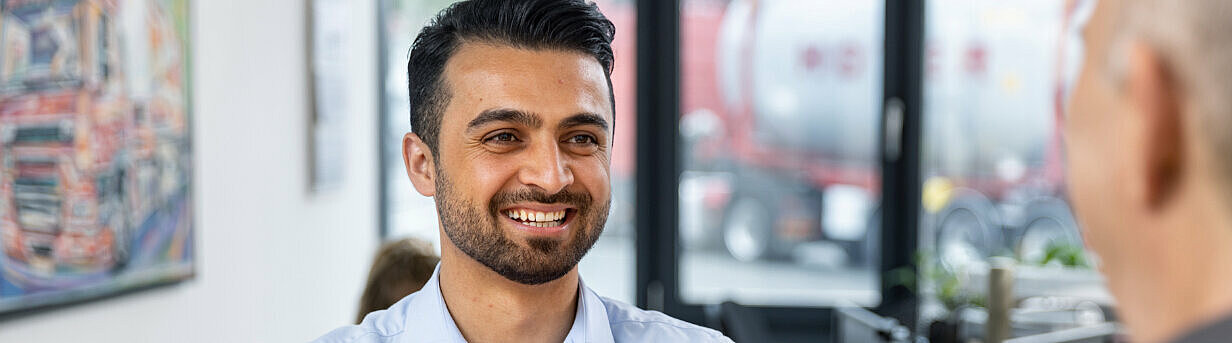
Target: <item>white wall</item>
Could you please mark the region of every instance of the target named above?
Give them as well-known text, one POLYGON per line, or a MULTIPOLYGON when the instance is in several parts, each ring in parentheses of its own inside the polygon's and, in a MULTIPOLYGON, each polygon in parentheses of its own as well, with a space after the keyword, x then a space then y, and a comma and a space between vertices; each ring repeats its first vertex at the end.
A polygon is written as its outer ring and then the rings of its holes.
POLYGON ((346 128, 346 179, 336 190, 315 195, 307 189, 307 115, 304 0, 194 0, 193 6, 193 124, 198 277, 181 284, 0 322, 0 342, 304 342, 352 320, 370 259, 377 243, 376 98, 375 1, 350 1, 355 32, 352 51, 350 118, 346 128))

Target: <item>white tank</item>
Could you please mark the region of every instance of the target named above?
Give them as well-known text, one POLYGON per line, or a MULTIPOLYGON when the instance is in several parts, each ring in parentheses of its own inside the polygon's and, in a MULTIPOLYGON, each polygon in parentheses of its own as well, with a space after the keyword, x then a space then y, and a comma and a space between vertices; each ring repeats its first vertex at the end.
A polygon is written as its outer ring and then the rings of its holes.
MULTIPOLYGON (((752 128, 759 144, 778 150, 798 150, 838 162, 871 163, 875 160, 882 93, 884 2, 868 0, 733 0, 725 12, 716 49, 718 81, 727 112, 736 117, 745 107, 753 110, 752 128)), ((924 102, 924 167, 952 175, 970 175, 974 172, 993 171, 1009 162, 1028 167, 1040 165, 1053 136, 1059 31, 1063 8, 1060 0, 1010 0, 993 2, 969 0, 931 0, 927 2, 924 102)))
MULTIPOLYGON (((925 168, 947 175, 969 175, 997 170, 1005 171, 1005 166, 1036 168, 1042 165, 1054 137, 1058 90, 1060 86, 1058 65, 1063 9, 1062 0, 1008 0, 995 2, 966 0, 932 0, 927 2, 925 83, 924 88, 925 168)), ((1074 54, 1066 64, 1077 64, 1074 54)), ((1013 175, 1001 175, 1011 179, 1013 175)))
POLYGON ((716 53, 721 92, 729 113, 737 115, 751 99, 753 114, 753 130, 759 143, 777 149, 799 149, 809 153, 820 153, 828 159, 870 161, 874 159, 882 88, 882 1, 825 0, 817 1, 782 0, 754 1, 736 0, 729 4, 723 20, 716 53))

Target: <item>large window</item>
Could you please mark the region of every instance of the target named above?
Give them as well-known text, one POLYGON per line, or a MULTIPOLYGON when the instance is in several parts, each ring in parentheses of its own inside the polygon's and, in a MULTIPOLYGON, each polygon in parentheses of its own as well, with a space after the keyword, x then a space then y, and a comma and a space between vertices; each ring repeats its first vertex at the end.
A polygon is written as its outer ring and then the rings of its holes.
MULTIPOLYGON (((940 327, 950 341, 983 340, 991 261, 1008 261, 1014 270, 1013 334, 1022 335, 1099 324, 1112 317, 1109 297, 1068 205, 1058 120, 1081 55, 1075 29, 1090 1, 1050 0, 931 0, 926 2, 861 0, 647 0, 597 1, 617 27, 615 75, 616 111, 612 212, 604 234, 580 266, 584 280, 601 293, 700 324, 723 328, 757 322, 776 335, 762 340, 781 341, 780 331, 795 331, 810 340, 826 337, 838 306, 860 305, 899 319, 923 336, 940 327), (727 300, 754 310, 755 316, 731 320, 727 300)), ((451 1, 384 0, 383 187, 387 236, 418 236, 439 242, 433 201, 414 192, 399 161, 401 135, 408 131, 404 68, 410 41, 429 17, 451 1)))
MULTIPOLYGON (((1085 251, 1079 229, 1067 200, 1060 123, 1068 89, 1081 60, 1076 22, 1084 16, 1082 2, 1058 0, 983 1, 965 0, 927 0, 924 71, 923 144, 921 163, 923 214, 919 229, 923 305, 921 316, 957 327, 972 326, 987 316, 991 260, 1007 261, 1013 270, 1013 300, 1010 316, 1015 336, 1104 323, 1111 301, 1090 253, 1085 251)), ((956 330, 957 341, 983 340, 984 330, 956 330)))
POLYGON ((413 237, 430 241, 439 249, 438 221, 433 200, 416 192, 408 179, 402 159, 401 141, 405 133, 410 132, 409 110, 406 66, 411 44, 422 27, 441 10, 454 1, 448 0, 384 0, 379 3, 381 70, 379 89, 381 93, 380 106, 382 110, 379 137, 382 189, 382 232, 385 237, 413 237))
POLYGON ((875 306, 880 300, 877 269, 880 246, 877 221, 880 192, 880 164, 877 149, 882 91, 883 1, 794 0, 766 1, 685 0, 681 2, 680 129, 682 168, 679 185, 680 296, 684 303, 712 304, 730 300, 746 305, 809 306, 848 304, 875 306))
POLYGON ((616 36, 613 46, 616 57, 612 78, 616 104, 614 146, 612 150, 612 201, 611 212, 603 234, 580 264, 580 272, 587 285, 602 295, 630 303, 634 303, 635 289, 635 255, 634 203, 636 122, 637 116, 635 101, 635 79, 636 15, 634 0, 601 0, 596 2, 602 11, 616 27, 616 36))

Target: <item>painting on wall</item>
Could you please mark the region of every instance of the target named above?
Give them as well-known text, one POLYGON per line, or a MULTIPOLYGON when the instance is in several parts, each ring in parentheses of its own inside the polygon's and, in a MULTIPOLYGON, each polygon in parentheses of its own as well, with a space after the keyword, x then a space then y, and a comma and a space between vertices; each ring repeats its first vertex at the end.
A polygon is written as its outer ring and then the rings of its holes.
POLYGON ((0 0, 0 314, 11 314, 30 309, 81 301, 186 279, 194 275, 191 179, 188 0, 0 0))

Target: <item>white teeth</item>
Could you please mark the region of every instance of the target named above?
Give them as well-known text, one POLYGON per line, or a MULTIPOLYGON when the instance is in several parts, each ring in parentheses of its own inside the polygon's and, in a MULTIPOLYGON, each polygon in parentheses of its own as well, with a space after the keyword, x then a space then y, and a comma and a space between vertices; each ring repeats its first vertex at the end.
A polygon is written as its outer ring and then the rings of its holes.
POLYGON ((522 209, 520 210, 511 210, 506 213, 507 216, 514 220, 529 226, 545 227, 562 224, 557 222, 563 219, 568 211, 543 212, 529 211, 522 209))

